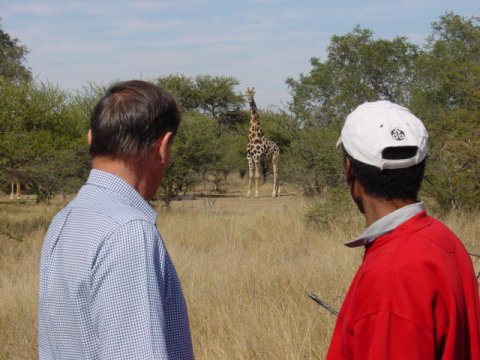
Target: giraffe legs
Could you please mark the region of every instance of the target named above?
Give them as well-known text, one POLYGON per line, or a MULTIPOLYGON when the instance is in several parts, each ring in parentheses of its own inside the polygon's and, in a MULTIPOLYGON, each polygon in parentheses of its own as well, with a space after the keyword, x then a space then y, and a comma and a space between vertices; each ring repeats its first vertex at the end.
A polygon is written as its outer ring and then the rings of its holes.
POLYGON ((247 197, 250 197, 251 193, 252 183, 253 185, 254 169, 254 163, 253 159, 249 158, 247 158, 248 162, 249 174, 249 181, 248 188, 247 197))
MULTIPOLYGON (((251 197, 252 186, 255 181, 255 197, 259 198, 259 180, 261 173, 261 164, 260 160, 257 160, 253 158, 247 158, 248 162, 249 174, 249 181, 248 186, 247 197, 251 197)), ((278 167, 277 164, 278 158, 275 154, 272 158, 273 182, 273 186, 272 197, 279 197, 278 167)))
POLYGON ((261 165, 260 161, 255 161, 255 197, 258 198, 259 196, 259 181, 261 170, 261 165))
POLYGON ((20 199, 21 195, 20 190, 20 182, 17 180, 11 182, 11 191, 10 198, 11 200, 16 199, 20 199))
POLYGON ((16 198, 19 199, 20 199, 20 181, 17 180, 16 183, 17 190, 16 194, 16 198))
POLYGON ((249 183, 248 188, 247 197, 250 197, 253 184, 255 181, 255 197, 259 197, 259 190, 258 186, 260 174, 261 173, 260 164, 261 166, 260 161, 250 157, 246 159, 249 161, 248 162, 249 172, 249 183))
POLYGON ((275 155, 272 159, 273 180, 273 188, 272 197, 278 197, 279 195, 278 173, 277 161, 277 157, 275 155))

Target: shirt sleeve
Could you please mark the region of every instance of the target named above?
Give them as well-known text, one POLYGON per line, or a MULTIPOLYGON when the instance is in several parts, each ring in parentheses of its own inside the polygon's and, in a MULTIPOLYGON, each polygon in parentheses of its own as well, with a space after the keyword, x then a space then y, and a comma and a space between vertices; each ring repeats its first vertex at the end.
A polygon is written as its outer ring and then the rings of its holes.
POLYGON ((165 254, 158 254, 158 234, 154 225, 144 221, 136 220, 124 224, 105 241, 99 251, 92 269, 91 299, 92 319, 97 335, 96 342, 100 359, 169 359, 167 350, 165 328, 165 315, 163 311, 163 296, 165 296, 166 283, 163 258, 165 254))

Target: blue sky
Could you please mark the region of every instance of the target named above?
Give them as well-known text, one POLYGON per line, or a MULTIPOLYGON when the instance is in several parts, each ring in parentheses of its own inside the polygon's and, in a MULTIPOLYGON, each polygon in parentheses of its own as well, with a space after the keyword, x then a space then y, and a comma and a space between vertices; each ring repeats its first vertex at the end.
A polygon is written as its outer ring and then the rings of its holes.
POLYGON ((405 36, 412 42, 421 45, 431 32, 431 24, 448 10, 463 16, 480 16, 480 4, 479 0, 397 0, 393 1, 251 0, 133 0, 50 0, 40 1, 18 0, 0 0, 1 28, 30 49, 27 64, 39 81, 49 81, 65 89, 80 89, 89 82, 105 85, 112 81, 139 78, 150 80, 167 74, 183 74, 191 77, 201 74, 232 76, 241 81, 237 91, 253 86, 257 91, 256 99, 258 106, 268 108, 283 108, 291 98, 285 80, 310 70, 310 57, 324 58, 332 35, 342 35, 352 31, 356 25, 372 29, 375 38, 391 39, 398 35, 405 36))

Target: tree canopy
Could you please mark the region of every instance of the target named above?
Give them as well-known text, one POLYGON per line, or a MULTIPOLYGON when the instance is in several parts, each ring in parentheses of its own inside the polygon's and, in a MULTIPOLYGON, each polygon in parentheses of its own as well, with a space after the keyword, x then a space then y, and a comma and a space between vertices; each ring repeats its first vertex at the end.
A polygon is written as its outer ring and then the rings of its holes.
MULTIPOLYGON (((308 195, 329 194, 341 193, 343 172, 339 153, 334 146, 345 117, 357 106, 366 101, 385 99, 404 105, 425 122, 430 134, 430 150, 422 195, 436 201, 440 209, 480 210, 480 156, 480 33, 479 18, 468 18, 447 12, 432 24, 432 30, 423 47, 412 43, 405 36, 383 39, 376 38, 372 30, 358 26, 346 34, 332 36, 325 59, 312 57, 310 72, 286 79, 292 97, 288 109, 273 111, 260 110, 260 119, 264 133, 281 147, 281 162, 279 168, 282 180, 297 183, 308 195)), ((90 112, 106 88, 89 83, 82 91, 68 92, 50 84, 31 81, 31 72, 24 64, 28 51, 19 41, 0 29, 0 180, 5 189, 8 181, 17 178, 40 198, 47 198, 53 194, 73 192, 84 181, 89 169, 86 139, 90 112)), ((179 74, 160 76, 153 81, 170 91, 183 107, 183 121, 175 141, 173 161, 159 196, 168 202, 176 196, 190 190, 207 178, 213 179, 213 191, 222 191, 222 181, 230 172, 244 173, 246 168, 245 151, 249 118, 244 97, 234 89, 241 83, 235 78, 228 76, 199 75, 192 77, 179 74)))
POLYGON ((0 86, 2 82, 9 82, 18 83, 32 80, 31 79, 31 71, 25 66, 26 56, 28 53, 28 49, 20 43, 18 39, 11 37, 8 33, 4 32, 0 25, 0 86))
POLYGON ((336 35, 331 38, 326 61, 322 62, 319 58, 311 58, 311 64, 312 68, 309 74, 300 74, 298 81, 292 78, 287 79, 286 83, 290 87, 293 99, 290 105, 290 109, 304 125, 325 125, 338 120, 344 119, 357 105, 367 101, 383 99, 402 104, 408 103, 410 95, 410 88, 415 78, 415 61, 418 55, 418 47, 408 42, 406 37, 397 37, 393 40, 375 39, 371 30, 358 26, 351 32, 343 36, 336 35))
POLYGON ((221 123, 228 126, 235 126, 235 124, 243 120, 241 108, 244 102, 243 96, 235 92, 234 87, 239 85, 239 81, 232 77, 221 76, 199 75, 194 78, 176 74, 178 75, 170 75, 158 78, 157 83, 173 94, 178 100, 185 111, 194 110, 205 114, 217 119, 221 123))
MULTIPOLYGON (((426 123, 430 136, 430 155, 428 160, 424 194, 437 200, 440 208, 478 209, 480 194, 480 159, 479 155, 480 115, 480 33, 479 18, 467 18, 451 13, 447 13, 432 25, 432 33, 423 49, 411 43, 404 37, 397 37, 392 40, 374 39, 372 31, 358 26, 351 32, 345 35, 332 37, 326 61, 312 57, 311 64, 312 68, 308 74, 300 74, 298 79, 286 79, 292 94, 290 109, 301 126, 306 129, 320 128, 324 138, 328 132, 338 133, 342 122, 355 107, 366 101, 385 99, 406 106, 426 123)), ((325 176, 326 171, 321 166, 316 177, 323 178, 323 184, 331 183, 325 176)), ((323 159, 324 164, 329 162, 323 159)))

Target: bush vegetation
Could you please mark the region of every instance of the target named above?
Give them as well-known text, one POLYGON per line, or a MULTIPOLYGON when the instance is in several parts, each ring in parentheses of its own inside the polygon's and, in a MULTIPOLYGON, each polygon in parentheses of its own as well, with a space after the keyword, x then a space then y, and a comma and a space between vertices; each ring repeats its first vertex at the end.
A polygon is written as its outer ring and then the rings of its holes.
MULTIPOLYGON (((480 27, 478 18, 464 18, 448 12, 432 25, 432 33, 421 48, 401 36, 392 40, 376 39, 372 31, 358 26, 348 34, 332 36, 326 59, 312 58, 310 72, 286 80, 292 96, 288 109, 261 110, 261 124, 266 135, 281 147, 280 169, 282 188, 295 185, 302 196, 282 196, 278 199, 261 198, 256 201, 241 198, 244 188, 234 193, 233 198, 213 198, 218 193, 232 193, 232 180, 246 173, 245 149, 249 116, 242 95, 235 90, 240 83, 233 77, 202 75, 193 78, 177 74, 152 79, 176 95, 183 109, 183 123, 175 140, 173 161, 154 205, 160 212, 159 224, 182 281, 189 306, 196 355, 200 359, 291 359, 324 357, 335 319, 306 297, 306 291, 312 291, 337 308, 361 257, 360 253, 349 251, 338 245, 360 234, 364 223, 345 189, 340 154, 334 146, 347 113, 366 100, 388 99, 407 106, 426 123, 430 134, 430 151, 425 182, 420 194, 432 210, 458 233, 471 253, 479 255, 480 165, 480 27), (209 194, 205 201, 171 201, 192 194, 209 194), (163 203, 170 204, 171 211, 163 210, 163 203)), ((10 182, 17 178, 34 200, 0 201, 0 358, 30 359, 36 357, 36 295, 40 245, 51 217, 85 180, 90 168, 86 139, 90 111, 106 87, 88 83, 81 91, 67 92, 51 84, 34 82, 25 64, 27 49, 0 29, 0 189, 9 193, 10 182)), ((476 271, 480 274, 479 259, 474 257, 476 271)))
MULTIPOLYGON (((288 109, 261 110, 261 124, 268 137, 279 144, 282 153, 280 167, 281 181, 299 184, 306 196, 322 197, 325 189, 338 188, 343 182, 340 155, 334 146, 346 115, 364 101, 387 99, 408 107, 426 123, 430 133, 430 153, 422 195, 436 201, 442 210, 478 211, 480 206, 480 158, 478 152, 480 145, 480 33, 479 18, 465 18, 449 12, 432 25, 432 32, 423 47, 410 43, 406 37, 398 36, 392 40, 376 39, 372 31, 358 26, 348 34, 332 36, 326 59, 312 58, 309 73, 285 80, 293 96, 288 109)), ((106 87, 88 83, 81 91, 67 92, 51 84, 32 81, 30 71, 24 64, 28 50, 0 29, 2 56, 0 67, 0 187, 8 192, 11 180, 19 179, 25 191, 35 194, 38 201, 48 201, 55 194, 67 194, 75 192, 88 175, 89 167, 86 140, 90 111, 106 87)), ((211 191, 225 192, 223 184, 230 174, 246 174, 245 148, 249 117, 242 94, 235 91, 240 82, 233 77, 202 75, 191 77, 175 74, 151 80, 169 90, 176 96, 184 111, 183 123, 174 146, 174 161, 158 197, 168 203, 208 180, 211 184, 211 191)), ((313 222, 313 212, 308 219, 313 222)))
MULTIPOLYGON (((293 195, 296 190, 291 185, 284 188, 284 195, 279 198, 263 197, 255 200, 233 196, 244 191, 244 182, 232 175, 227 181, 228 196, 215 198, 215 202, 208 203, 198 199, 172 202, 169 210, 165 209, 161 200, 152 204, 159 212, 158 225, 181 280, 189 311, 195 355, 198 360, 311 359, 324 358, 336 318, 307 297, 306 292, 313 292, 334 308, 339 309, 352 277, 362 257, 362 249, 349 249, 341 244, 361 234, 364 221, 358 212, 346 213, 344 205, 336 206, 339 194, 327 191, 329 224, 309 226, 303 220, 312 199, 293 195)), ((9 237, 0 232, 0 359, 37 359, 37 303, 38 265, 41 244, 50 218, 63 203, 62 197, 52 198, 50 205, 30 203, 26 204, 0 199, 0 217, 15 237, 9 237)), ((471 252, 479 254, 480 216, 452 214, 442 217, 459 235, 471 252)), ((480 273, 480 259, 475 259, 476 273, 480 273)), ((270 189, 270 184, 265 184, 260 190, 270 189)))

